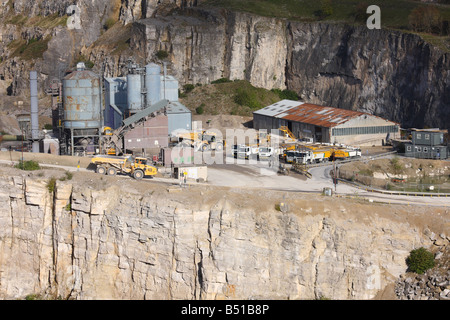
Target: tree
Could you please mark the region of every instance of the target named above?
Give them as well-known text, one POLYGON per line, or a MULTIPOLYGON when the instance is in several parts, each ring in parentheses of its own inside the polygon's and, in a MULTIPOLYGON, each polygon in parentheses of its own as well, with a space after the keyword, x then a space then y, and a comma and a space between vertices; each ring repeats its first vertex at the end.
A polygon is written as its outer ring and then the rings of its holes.
POLYGON ((406 260, 406 263, 408 267, 408 270, 420 274, 422 274, 429 269, 434 267, 435 264, 434 259, 434 255, 423 247, 416 249, 411 251, 410 254, 406 260))
POLYGON ((434 33, 438 34, 441 33, 442 25, 442 18, 440 13, 438 9, 434 6, 421 6, 414 9, 411 13, 408 18, 410 26, 414 31, 421 32, 434 33))
POLYGON ((367 19, 367 13, 366 13, 368 6, 369 6, 367 2, 361 2, 357 4, 354 9, 354 21, 363 22, 365 22, 367 19))
POLYGON ((332 0, 321 0, 320 7, 320 9, 315 11, 314 14, 321 20, 326 18, 327 17, 332 15, 333 13, 333 11, 332 0))

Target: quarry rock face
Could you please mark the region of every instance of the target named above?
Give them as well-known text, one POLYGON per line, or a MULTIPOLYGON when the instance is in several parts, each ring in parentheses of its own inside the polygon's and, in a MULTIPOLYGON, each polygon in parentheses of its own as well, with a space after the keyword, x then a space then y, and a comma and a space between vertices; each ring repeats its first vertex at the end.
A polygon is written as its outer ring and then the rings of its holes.
MULTIPOLYGON (((223 9, 197 7, 199 1, 82 1, 77 3, 82 29, 68 29, 67 25, 59 25, 49 29, 39 26, 20 27, 9 20, 10 14, 31 17, 53 15, 64 16, 72 1, 15 1, 13 8, 5 6, 0 9, 6 17, 0 28, 3 41, 0 47, 0 52, 12 55, 11 41, 52 37, 42 59, 24 61, 16 57, 7 58, 0 68, 1 80, 0 87, 7 88, 5 94, 19 95, 28 93, 28 71, 32 65, 38 70, 40 82, 57 77, 74 64, 80 53, 95 64, 94 71, 109 76, 123 76, 129 57, 142 64, 153 62, 163 64, 156 52, 163 51, 167 52, 168 71, 183 84, 209 83, 220 78, 247 80, 257 87, 287 89, 297 92, 304 101, 336 107, 367 112, 398 122, 404 127, 433 127, 448 128, 450 113, 447 107, 450 100, 450 56, 415 35, 384 29, 371 31, 364 26, 350 26, 322 23, 304 23, 234 12, 223 9), (130 29, 129 50, 124 51, 107 48, 96 41, 105 37, 104 25, 111 16, 130 29)), ((109 43, 115 40, 107 38, 104 42, 109 43)))
POLYGON ((387 220, 376 215, 369 215, 361 220, 353 220, 338 214, 331 214, 332 209, 322 205, 315 208, 297 208, 296 212, 283 213, 275 210, 258 210, 250 206, 237 205, 225 197, 209 206, 176 200, 176 195, 158 196, 129 193, 117 186, 94 188, 57 180, 54 192, 50 193, 45 181, 24 176, 1 177, 0 217, 0 297, 8 299, 22 298, 29 294, 36 293, 71 299, 358 299, 371 299, 406 270, 405 259, 413 248, 430 245, 429 239, 407 223, 387 220))

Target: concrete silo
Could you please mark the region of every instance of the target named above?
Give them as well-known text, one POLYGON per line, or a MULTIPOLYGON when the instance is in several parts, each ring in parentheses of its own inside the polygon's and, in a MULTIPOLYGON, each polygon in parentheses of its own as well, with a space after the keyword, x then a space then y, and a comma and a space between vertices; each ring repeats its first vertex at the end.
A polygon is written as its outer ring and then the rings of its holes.
POLYGON ((153 105, 161 100, 160 96, 161 92, 161 68, 158 64, 151 63, 146 66, 145 86, 147 94, 147 107, 153 105))
POLYGON ((99 141, 102 125, 102 107, 101 84, 100 77, 92 71, 85 70, 84 65, 79 64, 76 71, 72 72, 63 79, 64 128, 66 135, 66 141, 68 148, 67 152, 73 155, 78 154, 83 155, 87 153, 95 153, 99 145, 99 141))
POLYGON ((142 93, 141 75, 139 74, 128 74, 127 77, 127 102, 128 110, 130 113, 134 113, 138 111, 143 109, 142 102, 142 96, 141 91, 142 93))

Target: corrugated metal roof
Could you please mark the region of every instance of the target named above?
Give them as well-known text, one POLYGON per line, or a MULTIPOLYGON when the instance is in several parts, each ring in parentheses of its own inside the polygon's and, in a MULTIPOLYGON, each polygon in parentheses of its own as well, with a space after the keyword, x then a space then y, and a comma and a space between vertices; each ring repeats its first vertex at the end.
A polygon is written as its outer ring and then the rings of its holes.
POLYGON ((271 106, 265 108, 254 113, 267 115, 292 121, 306 123, 322 127, 334 127, 347 121, 366 114, 362 112, 337 108, 320 106, 314 104, 288 100, 283 100, 283 105, 289 105, 290 107, 285 109, 281 112, 276 113, 274 112, 270 113, 265 110, 270 110, 271 106))
POLYGON ((278 102, 261 109, 254 112, 254 114, 256 114, 275 117, 279 118, 280 114, 284 116, 285 113, 289 110, 302 104, 303 104, 303 102, 288 100, 283 100, 278 102))
POLYGON ((307 103, 292 108, 288 112, 287 110, 288 115, 283 116, 282 118, 287 120, 305 123, 323 127, 333 127, 348 121, 349 120, 366 114, 361 112, 356 111, 337 108, 321 106, 307 103))
POLYGON ((91 71, 87 70, 76 70, 69 74, 64 77, 64 80, 70 80, 95 79, 99 79, 99 75, 91 71))
POLYGON ((171 101, 166 107, 166 111, 168 114, 179 113, 191 113, 191 111, 185 106, 179 102, 175 101, 171 101))
MULTIPOLYGON (((381 118, 371 114, 350 110, 318 105, 289 100, 283 100, 281 101, 254 112, 254 114, 269 116, 286 120, 300 122, 322 127, 334 127, 355 118, 365 115, 382 119, 381 118)), ((389 122, 396 123, 391 121, 389 122)))

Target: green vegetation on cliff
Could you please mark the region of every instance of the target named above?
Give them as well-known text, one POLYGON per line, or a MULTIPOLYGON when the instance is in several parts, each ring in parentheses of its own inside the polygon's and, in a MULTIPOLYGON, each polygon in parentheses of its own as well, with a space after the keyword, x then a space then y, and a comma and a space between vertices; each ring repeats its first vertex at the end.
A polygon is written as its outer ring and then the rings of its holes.
POLYGON ((242 80, 238 80, 232 81, 224 78, 212 82, 210 85, 198 85, 194 87, 189 86, 189 90, 185 90, 180 96, 181 102, 185 104, 190 110, 194 111, 198 114, 210 114, 214 115, 221 114, 227 114, 245 116, 251 116, 252 112, 281 100, 286 99, 298 100, 297 94, 293 91, 276 89, 268 90, 252 86, 248 81, 242 80))

